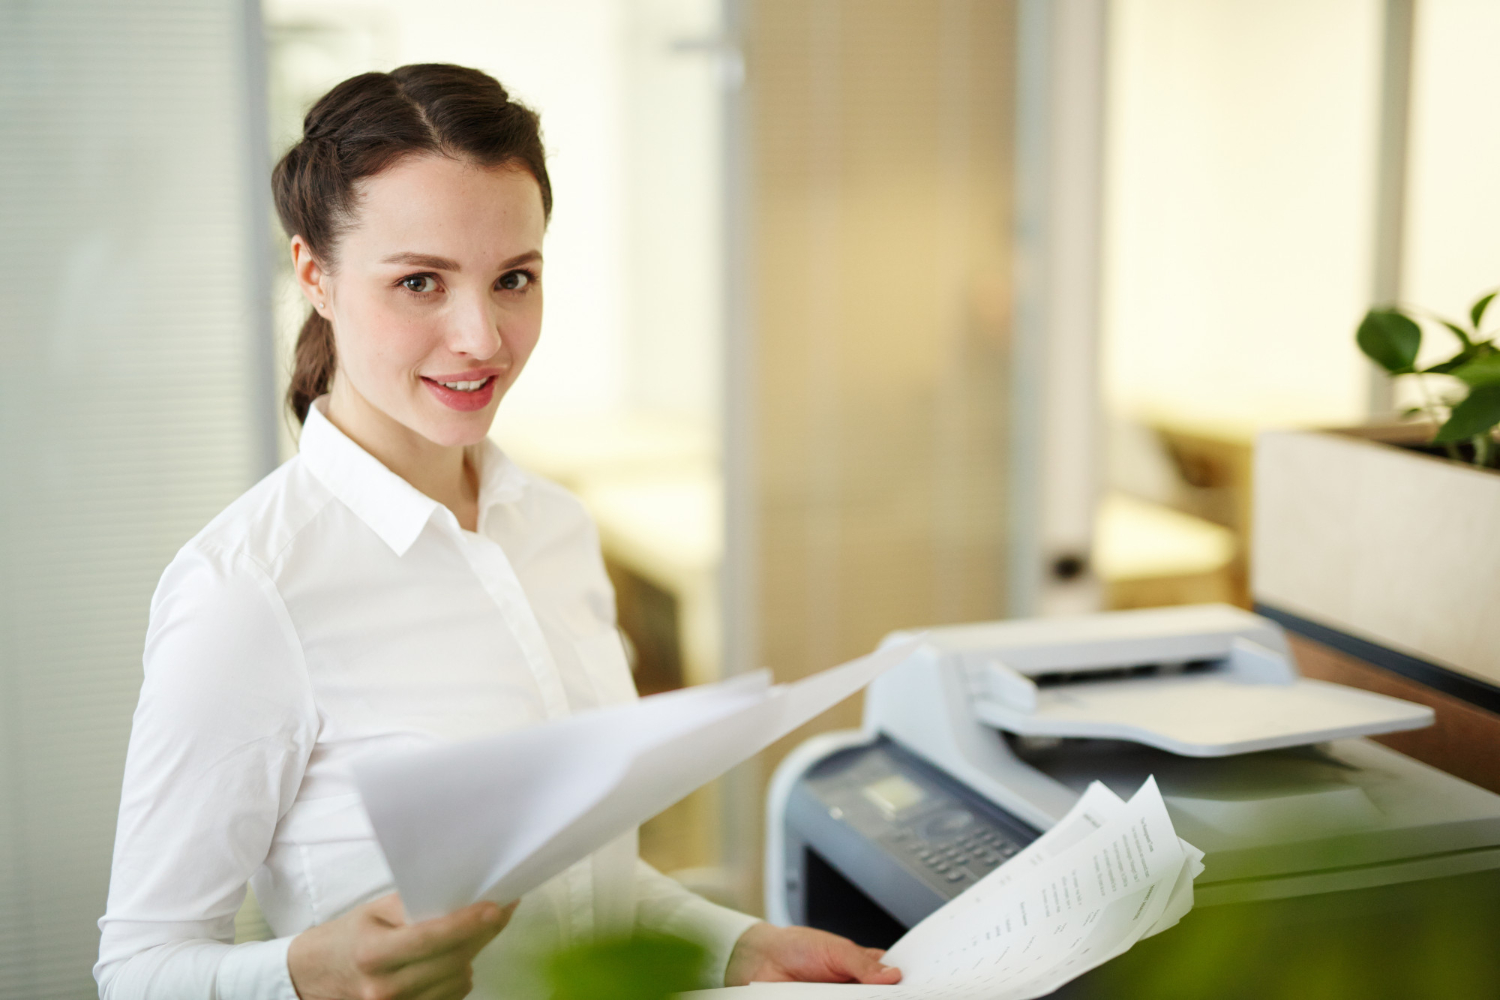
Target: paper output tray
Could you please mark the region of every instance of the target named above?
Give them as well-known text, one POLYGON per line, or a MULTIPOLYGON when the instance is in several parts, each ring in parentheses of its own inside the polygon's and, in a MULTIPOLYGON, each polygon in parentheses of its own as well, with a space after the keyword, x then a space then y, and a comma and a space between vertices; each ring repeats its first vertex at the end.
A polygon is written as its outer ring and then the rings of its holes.
POLYGON ((1286 683, 1251 683, 1228 671, 1205 674, 1132 678, 1071 683, 1035 690, 1035 707, 1025 711, 995 697, 975 696, 974 710, 982 722, 1024 736, 1118 739, 1142 743, 1184 756, 1215 757, 1296 746, 1336 739, 1415 729, 1433 724, 1434 712, 1428 707, 1340 685, 1300 678, 1286 683))

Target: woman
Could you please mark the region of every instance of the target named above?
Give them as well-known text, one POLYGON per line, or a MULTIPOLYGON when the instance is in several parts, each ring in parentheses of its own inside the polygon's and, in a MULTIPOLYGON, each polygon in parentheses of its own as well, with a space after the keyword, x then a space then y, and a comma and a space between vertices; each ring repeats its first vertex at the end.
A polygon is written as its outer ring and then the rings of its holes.
POLYGON ((303 425, 299 454, 235 502, 184 548, 165 572, 152 604, 142 692, 131 736, 97 979, 105 1000, 144 998, 448 998, 537 994, 536 957, 589 934, 640 926, 696 939, 711 949, 714 984, 769 980, 895 982, 899 974, 847 940, 805 928, 778 929, 697 898, 638 860, 634 834, 614 842, 507 909, 484 902, 435 920, 408 925, 347 769, 358 756, 486 735, 636 696, 615 630, 613 600, 591 523, 572 496, 515 468, 486 437, 500 400, 522 371, 541 331, 542 242, 552 200, 536 118, 482 72, 422 64, 353 78, 332 89, 307 115, 303 138, 276 167, 273 184, 298 283, 313 308, 299 338, 289 403, 303 425), (250 882, 277 940, 233 946, 233 918, 250 882))

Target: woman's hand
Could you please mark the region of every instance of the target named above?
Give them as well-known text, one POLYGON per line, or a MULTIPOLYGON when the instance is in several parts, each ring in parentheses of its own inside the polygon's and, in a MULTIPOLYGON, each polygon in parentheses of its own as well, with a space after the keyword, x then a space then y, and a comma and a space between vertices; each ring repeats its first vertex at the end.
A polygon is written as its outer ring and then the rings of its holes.
POLYGON ((459 1000, 472 990, 472 962, 475 955, 507 925, 516 904, 502 908, 491 902, 480 902, 442 917, 407 925, 398 894, 392 893, 300 934, 292 941, 286 958, 293 985, 302 1000, 459 1000))
POLYGON ((737 941, 728 963, 725 978, 726 986, 744 985, 753 981, 772 982, 820 982, 876 984, 895 984, 901 980, 900 970, 881 964, 884 953, 881 949, 864 948, 843 937, 806 927, 777 927, 767 923, 758 923, 747 930, 737 941))

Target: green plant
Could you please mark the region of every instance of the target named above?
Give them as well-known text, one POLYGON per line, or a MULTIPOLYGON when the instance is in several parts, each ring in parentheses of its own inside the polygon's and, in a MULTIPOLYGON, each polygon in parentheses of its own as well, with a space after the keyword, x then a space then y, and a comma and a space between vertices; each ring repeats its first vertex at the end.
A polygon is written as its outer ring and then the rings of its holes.
POLYGON ((1481 333, 1483 318, 1498 292, 1491 292, 1478 299, 1469 310, 1469 329, 1442 317, 1431 317, 1448 329, 1459 340, 1460 350, 1445 361, 1420 369, 1415 367, 1422 341, 1422 329, 1417 321, 1399 307, 1371 308, 1359 326, 1356 339, 1361 350, 1392 377, 1413 376, 1421 388, 1424 404, 1407 411, 1407 415, 1424 414, 1440 426, 1432 442, 1444 446, 1450 458, 1461 459, 1459 444, 1468 441, 1473 448, 1472 463, 1483 467, 1494 466, 1500 453, 1494 432, 1500 423, 1500 349, 1495 342, 1497 330, 1487 336, 1481 333), (1428 375, 1450 376, 1444 395, 1434 396, 1427 382, 1428 375))
POLYGON ((552 956, 545 969, 553 1000, 663 1000, 676 994, 700 987, 708 957, 707 952, 697 944, 673 937, 649 934, 593 939, 570 947, 552 956))

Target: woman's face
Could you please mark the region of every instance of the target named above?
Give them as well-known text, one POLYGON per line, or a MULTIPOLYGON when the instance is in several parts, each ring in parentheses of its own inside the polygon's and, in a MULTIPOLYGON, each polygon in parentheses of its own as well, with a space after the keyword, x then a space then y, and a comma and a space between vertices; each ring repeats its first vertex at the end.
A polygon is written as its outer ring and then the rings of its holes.
POLYGON ((360 184, 354 223, 341 237, 335 274, 323 273, 294 239, 294 259, 304 292, 333 324, 338 366, 331 390, 333 411, 366 435, 410 431, 440 446, 477 444, 487 434, 499 402, 519 374, 537 343, 542 320, 541 249, 546 224, 539 186, 529 172, 512 166, 486 168, 439 155, 409 156, 360 184))

